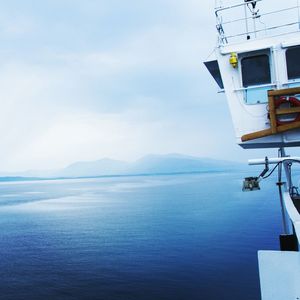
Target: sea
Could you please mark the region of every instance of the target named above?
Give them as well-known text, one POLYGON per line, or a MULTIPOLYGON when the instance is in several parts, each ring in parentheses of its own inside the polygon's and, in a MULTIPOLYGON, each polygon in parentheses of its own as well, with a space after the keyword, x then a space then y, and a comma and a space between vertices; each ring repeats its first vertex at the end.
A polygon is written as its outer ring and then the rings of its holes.
POLYGON ((250 175, 239 172, 207 172, 209 173, 118 177, 0 182, 0 299, 8 300, 25 299, 48 299, 151 300, 215 300, 226 299, 259 300, 260 296, 257 250, 279 249, 278 236, 282 231, 280 204, 274 180, 270 179, 262 182, 260 191, 246 193, 241 191, 243 176, 250 175))

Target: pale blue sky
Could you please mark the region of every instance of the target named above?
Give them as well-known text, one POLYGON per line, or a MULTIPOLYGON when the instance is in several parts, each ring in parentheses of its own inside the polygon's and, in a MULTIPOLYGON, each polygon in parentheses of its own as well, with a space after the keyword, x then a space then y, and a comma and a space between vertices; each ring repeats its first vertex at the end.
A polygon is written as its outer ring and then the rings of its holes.
POLYGON ((224 94, 217 94, 217 88, 202 64, 214 47, 216 40, 214 13, 214 1, 175 0, 122 0, 50 0, 36 1, 13 0, 0 3, 0 95, 1 99, 0 122, 1 145, 0 152, 0 171, 59 168, 78 160, 95 160, 104 157, 125 160, 134 160, 148 153, 177 153, 235 160, 245 160, 258 154, 254 151, 245 151, 236 146, 230 118, 224 94))

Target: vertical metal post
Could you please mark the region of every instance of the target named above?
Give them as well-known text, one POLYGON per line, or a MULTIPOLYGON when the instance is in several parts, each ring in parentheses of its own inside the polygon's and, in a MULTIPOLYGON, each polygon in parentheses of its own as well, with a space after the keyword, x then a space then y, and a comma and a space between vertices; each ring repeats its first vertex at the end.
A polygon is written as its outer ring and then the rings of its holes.
MULTIPOLYGON (((286 163, 283 163, 285 171, 287 181, 288 189, 291 190, 289 189, 293 186, 291 174, 291 168, 290 164, 286 163)), ((286 152, 285 154, 285 149, 283 148, 280 149, 281 153, 281 157, 287 157, 286 152)))
POLYGON ((250 38, 249 31, 248 23, 247 10, 247 5, 245 2, 244 6, 245 22, 246 28, 246 32, 247 40, 251 39, 250 38))
MULTIPOLYGON (((289 234, 288 229, 288 225, 287 221, 285 208, 284 204, 283 197, 282 187, 284 183, 282 181, 282 163, 280 163, 278 167, 278 180, 277 184, 279 192, 281 209, 283 225, 284 234, 289 234)), ((278 152, 278 156, 280 157, 284 157, 286 156, 284 148, 280 148, 278 152)))
POLYGON ((256 38, 257 37, 256 26, 256 16, 254 12, 253 14, 253 29, 255 37, 256 38))

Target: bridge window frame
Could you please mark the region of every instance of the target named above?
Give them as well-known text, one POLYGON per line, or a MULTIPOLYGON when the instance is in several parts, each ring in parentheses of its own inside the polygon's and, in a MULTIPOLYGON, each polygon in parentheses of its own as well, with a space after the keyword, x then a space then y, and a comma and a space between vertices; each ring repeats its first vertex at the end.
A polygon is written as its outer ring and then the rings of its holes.
POLYGON ((269 51, 263 51, 259 52, 252 52, 247 53, 242 57, 240 61, 241 67, 241 72, 242 84, 245 89, 252 86, 257 86, 264 85, 272 83, 272 72, 271 68, 272 66, 269 51), (261 75, 258 77, 257 75, 261 75))
POLYGON ((300 79, 300 45, 295 45, 297 46, 288 47, 285 52, 286 68, 287 75, 287 79, 290 81, 298 79, 300 79))

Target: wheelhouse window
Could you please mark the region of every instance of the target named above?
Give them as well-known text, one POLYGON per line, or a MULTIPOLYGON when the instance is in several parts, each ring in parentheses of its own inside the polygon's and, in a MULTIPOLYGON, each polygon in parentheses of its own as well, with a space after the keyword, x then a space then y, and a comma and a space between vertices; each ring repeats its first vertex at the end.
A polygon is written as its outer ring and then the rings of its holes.
POLYGON ((241 60, 242 74, 242 78, 243 86, 246 87, 250 86, 266 84, 271 83, 271 78, 270 65, 269 56, 266 54, 259 54, 261 55, 249 56, 245 57, 241 60))
POLYGON ((297 47, 292 47, 286 50, 286 55, 287 69, 288 79, 291 80, 295 79, 300 78, 300 46, 295 46, 297 47))

